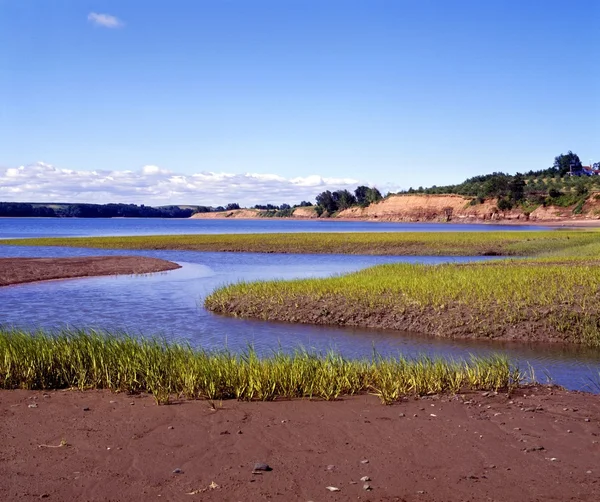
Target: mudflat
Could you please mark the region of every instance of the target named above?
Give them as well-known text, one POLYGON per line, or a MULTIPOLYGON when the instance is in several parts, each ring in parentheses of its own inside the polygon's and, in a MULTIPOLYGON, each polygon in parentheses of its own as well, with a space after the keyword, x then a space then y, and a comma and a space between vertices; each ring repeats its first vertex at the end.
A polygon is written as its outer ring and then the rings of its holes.
POLYGON ((301 400, 271 402, 185 401, 158 407, 149 395, 113 394, 107 391, 0 391, 0 500, 99 500, 306 501, 510 501, 600 501, 600 397, 591 394, 573 393, 547 386, 517 389, 512 395, 477 392, 462 395, 410 398, 393 406, 383 406, 374 395, 359 395, 332 402, 301 400), (271 471, 254 471, 256 462, 269 464, 271 471))
POLYGON ((132 256, 99 256, 95 257, 43 258, 0 258, 0 286, 47 280, 62 279, 92 276, 142 274, 170 270, 181 268, 178 264, 165 260, 150 257, 132 256))

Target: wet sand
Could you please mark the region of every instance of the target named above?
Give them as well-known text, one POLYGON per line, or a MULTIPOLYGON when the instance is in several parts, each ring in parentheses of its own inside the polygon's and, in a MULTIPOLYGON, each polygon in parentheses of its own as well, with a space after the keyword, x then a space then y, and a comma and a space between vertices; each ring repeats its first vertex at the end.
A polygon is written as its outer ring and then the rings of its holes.
POLYGON ((47 258, 0 258, 0 286, 40 281, 94 276, 143 274, 182 268, 178 264, 161 259, 136 256, 100 256, 98 257, 47 258))
POLYGON ((300 400, 276 402, 222 402, 190 401, 157 407, 149 395, 132 396, 101 391, 0 391, 0 500, 92 500, 313 501, 600 501, 600 396, 539 387, 519 390, 510 397, 479 392, 455 397, 412 398, 393 406, 382 406, 375 396, 356 396, 333 402, 300 400), (255 462, 267 462, 273 471, 252 473, 255 462), (327 486, 339 488, 340 492, 328 492, 327 486))

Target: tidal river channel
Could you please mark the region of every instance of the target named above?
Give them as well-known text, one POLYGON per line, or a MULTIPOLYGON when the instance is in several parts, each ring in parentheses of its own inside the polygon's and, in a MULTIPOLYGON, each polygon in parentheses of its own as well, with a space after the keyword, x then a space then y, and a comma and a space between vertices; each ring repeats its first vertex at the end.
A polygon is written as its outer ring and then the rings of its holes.
MULTIPOLYGON (((322 351, 334 349, 348 356, 370 357, 374 350, 383 355, 403 354, 407 356, 425 355, 458 358, 502 352, 524 368, 531 364, 539 381, 549 380, 572 389, 600 391, 600 350, 572 346, 445 340, 407 332, 327 327, 243 320, 214 315, 203 308, 203 298, 217 287, 234 282, 278 278, 322 277, 354 271, 380 263, 405 262, 438 263, 446 261, 471 261, 476 258, 412 257, 386 257, 343 255, 317 255, 206 253, 183 251, 119 251, 50 247, 0 247, 0 257, 54 257, 123 254, 154 256, 180 263, 183 267, 179 270, 144 276, 120 276, 53 281, 0 288, 0 324, 9 327, 57 329, 63 327, 94 328, 147 336, 159 335, 172 339, 184 340, 195 346, 210 349, 246 350, 250 345, 263 354, 277 349, 290 350, 300 347, 322 351)), ((144 235, 195 233, 336 232, 416 231, 429 232, 515 230, 547 230, 543 227, 487 225, 274 220, 112 219, 0 218, 0 238, 55 236, 144 235)))
POLYGON ((354 271, 379 263, 404 262, 437 263, 448 261, 471 261, 475 258, 413 257, 387 257, 340 255, 313 255, 193 252, 189 251, 120 251, 51 247, 0 247, 0 257, 50 257, 131 254, 159 257, 179 263, 183 267, 178 270, 142 276, 115 276, 43 282, 0 288, 0 324, 30 329, 41 328, 57 329, 63 327, 94 328, 146 336, 160 335, 170 339, 184 340, 197 347, 242 351, 252 346, 262 354, 279 349, 290 350, 300 347, 322 351, 334 349, 347 356, 370 357, 374 350, 383 355, 403 354, 407 356, 427 355, 459 358, 503 352, 523 368, 532 366, 539 381, 545 382, 549 379, 571 389, 599 391, 600 351, 571 346, 444 340, 406 332, 365 329, 354 329, 244 320, 214 315, 203 308, 203 298, 216 288, 231 282, 278 278, 322 277, 354 271))

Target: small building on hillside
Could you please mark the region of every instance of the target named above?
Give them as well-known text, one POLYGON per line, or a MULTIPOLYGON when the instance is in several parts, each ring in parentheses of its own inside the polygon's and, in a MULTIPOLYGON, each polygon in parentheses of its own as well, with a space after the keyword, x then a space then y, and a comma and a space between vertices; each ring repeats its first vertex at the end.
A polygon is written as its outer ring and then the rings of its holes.
POLYGON ((589 176, 600 175, 600 165, 596 164, 589 166, 583 166, 582 170, 589 176))
POLYGON ((571 165, 569 173, 570 176, 593 176, 600 175, 600 164, 596 163, 591 166, 577 166, 571 165))

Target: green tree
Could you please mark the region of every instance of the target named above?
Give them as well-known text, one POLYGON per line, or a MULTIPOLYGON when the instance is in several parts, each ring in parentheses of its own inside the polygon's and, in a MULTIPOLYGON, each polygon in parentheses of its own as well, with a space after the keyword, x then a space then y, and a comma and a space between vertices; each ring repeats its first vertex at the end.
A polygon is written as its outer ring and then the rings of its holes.
POLYGON ((559 176, 563 177, 568 174, 571 170, 572 167, 575 170, 581 170, 582 164, 579 156, 571 151, 566 154, 560 154, 559 156, 555 157, 553 167, 559 176))
POLYGON ((481 196, 486 197, 502 197, 506 195, 509 191, 509 183, 510 177, 502 173, 494 173, 483 183, 481 196))
POLYGON ((589 190, 585 179, 578 179, 576 184, 575 185, 576 194, 579 196, 583 196, 588 194, 589 190))
POLYGON ((345 190, 339 190, 334 192, 333 195, 334 200, 336 200, 337 204, 337 208, 340 210, 346 209, 356 204, 357 200, 355 196, 349 191, 344 189, 345 190))
POLYGON ((331 191, 328 190, 323 192, 316 196, 316 202, 318 206, 322 208, 329 213, 335 212, 338 208, 337 199, 333 195, 331 191))
POLYGON ((379 201, 383 198, 381 194, 377 188, 373 188, 365 186, 359 186, 355 191, 356 202, 362 206, 367 206, 371 203, 379 201))
POLYGON ((355 189, 354 193, 357 200, 357 203, 361 205, 365 205, 367 202, 367 192, 370 190, 369 187, 362 185, 364 186, 359 186, 355 189))
POLYGON ((373 187, 374 188, 369 188, 369 190, 367 194, 367 199, 369 203, 373 203, 379 201, 383 199, 382 195, 378 189, 373 187))
POLYGON ((517 173, 508 184, 509 196, 511 200, 516 202, 522 200, 524 197, 524 191, 526 184, 523 177, 520 173, 517 173))
POLYGON ((548 194, 550 198, 557 198, 564 194, 558 189, 554 187, 552 187, 548 190, 548 194))
POLYGON ((509 199, 504 198, 500 198, 498 201, 497 205, 498 209, 502 211, 506 211, 512 209, 512 204, 509 199))

